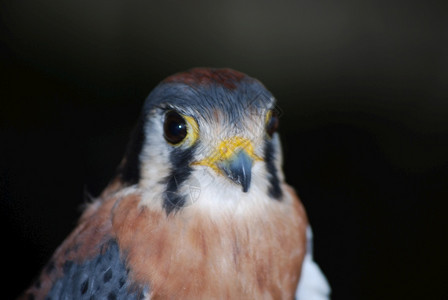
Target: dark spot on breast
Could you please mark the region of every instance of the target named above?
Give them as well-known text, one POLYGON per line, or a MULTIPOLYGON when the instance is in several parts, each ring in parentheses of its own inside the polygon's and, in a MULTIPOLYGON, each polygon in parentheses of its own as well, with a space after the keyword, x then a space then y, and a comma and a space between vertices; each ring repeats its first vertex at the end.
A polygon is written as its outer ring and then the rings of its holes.
POLYGON ((164 82, 173 82, 184 83, 190 85, 203 85, 216 84, 221 85, 228 89, 232 90, 236 88, 236 84, 243 79, 246 75, 231 69, 222 69, 200 68, 195 68, 188 71, 176 74, 171 76, 164 80, 164 82))
POLYGON ((109 293, 107 299, 110 300, 116 300, 117 298, 115 293, 114 292, 110 292, 112 293, 109 293))
POLYGON ((119 280, 119 288, 122 288, 126 282, 126 278, 125 277, 121 277, 119 280))
POLYGON ((35 298, 34 294, 33 293, 29 293, 27 296, 27 299, 30 300, 34 300, 35 298))
POLYGON ((264 265, 260 264, 256 266, 257 271, 256 274, 257 282, 259 287, 262 288, 265 286, 266 282, 266 271, 264 265))
POLYGON ((88 289, 89 285, 89 280, 87 279, 84 281, 83 281, 80 288, 81 292, 82 295, 86 293, 88 289))
POLYGON ((103 277, 104 284, 105 283, 107 283, 111 279, 113 274, 111 269, 109 268, 105 273, 103 277))

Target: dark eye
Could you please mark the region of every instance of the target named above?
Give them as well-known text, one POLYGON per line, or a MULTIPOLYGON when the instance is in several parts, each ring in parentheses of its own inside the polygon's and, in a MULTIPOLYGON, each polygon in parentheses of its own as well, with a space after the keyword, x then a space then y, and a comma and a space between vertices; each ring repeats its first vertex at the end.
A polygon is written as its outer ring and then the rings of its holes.
POLYGON ((279 125, 279 121, 277 113, 273 110, 269 112, 269 117, 266 124, 266 131, 269 136, 272 137, 272 136, 277 130, 279 125))
POLYGON ((164 127, 164 136, 167 141, 172 144, 177 144, 183 141, 187 134, 187 125, 185 120, 180 114, 172 110, 167 112, 165 116, 164 127))

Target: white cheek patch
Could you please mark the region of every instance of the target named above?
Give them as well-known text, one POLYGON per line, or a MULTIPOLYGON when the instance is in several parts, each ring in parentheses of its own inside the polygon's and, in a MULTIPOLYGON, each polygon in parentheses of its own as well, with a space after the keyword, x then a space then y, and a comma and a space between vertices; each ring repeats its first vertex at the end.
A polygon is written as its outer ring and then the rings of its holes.
MULTIPOLYGON (((234 212, 238 211, 242 212, 251 210, 255 205, 259 205, 261 201, 278 201, 269 197, 270 177, 265 162, 260 160, 253 162, 251 183, 248 191, 243 193, 242 186, 235 183, 224 175, 207 166, 191 165, 192 171, 185 181, 181 182, 174 192, 185 200, 181 204, 183 209, 187 209, 192 206, 218 212, 227 209, 234 212)), ((165 194, 167 190, 167 179, 174 172, 170 157, 174 147, 166 142, 163 133, 163 114, 153 113, 148 117, 145 129, 146 140, 140 155, 141 167, 141 178, 139 185, 143 192, 142 204, 163 209, 165 194)), ((211 155, 215 150, 218 142, 223 138, 239 133, 251 140, 256 156, 264 158, 265 135, 263 126, 254 126, 253 122, 263 124, 263 115, 254 115, 244 121, 248 124, 241 124, 242 128, 225 128, 223 123, 225 118, 221 116, 216 123, 209 124, 198 118, 199 136, 193 156, 193 163, 211 155)), ((271 139, 275 150, 276 169, 280 183, 284 181, 281 169, 281 162, 280 143, 277 135, 271 139)), ((181 145, 180 148, 187 150, 187 146, 181 145)))
POLYGON ((141 166, 141 178, 139 185, 143 192, 142 202, 149 204, 161 204, 166 185, 167 184, 162 181, 169 176, 171 169, 171 165, 169 157, 169 147, 163 136, 163 128, 162 121, 152 116, 151 120, 145 128, 145 132, 147 139, 144 145, 140 156, 141 166))
POLYGON ((233 182, 221 174, 219 174, 209 168, 202 166, 195 167, 188 181, 186 181, 180 191, 187 195, 187 202, 184 209, 194 209, 207 210, 210 215, 226 212, 235 214, 248 212, 254 209, 254 207, 259 205, 263 206, 262 202, 277 201, 270 198, 267 191, 269 183, 267 179, 265 167, 262 162, 256 162, 252 169, 252 181, 248 192, 243 192, 241 186, 233 182))

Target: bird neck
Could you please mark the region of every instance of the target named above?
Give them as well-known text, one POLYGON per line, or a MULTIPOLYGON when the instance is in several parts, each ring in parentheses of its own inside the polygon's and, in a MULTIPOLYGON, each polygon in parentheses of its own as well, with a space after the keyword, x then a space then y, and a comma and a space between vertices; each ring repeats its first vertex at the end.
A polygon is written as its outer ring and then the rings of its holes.
POLYGON ((168 296, 178 298, 207 298, 219 295, 227 295, 234 299, 246 295, 271 296, 275 298, 283 298, 294 293, 299 277, 306 241, 305 237, 306 217, 303 209, 299 203, 290 197, 281 202, 273 201, 262 204, 251 213, 241 214, 236 213, 232 214, 227 210, 213 214, 202 206, 191 206, 168 215, 162 210, 142 205, 141 193, 134 196, 129 195, 114 206, 112 223, 120 248, 127 254, 126 258, 135 280, 141 284, 150 286, 152 296, 168 296))

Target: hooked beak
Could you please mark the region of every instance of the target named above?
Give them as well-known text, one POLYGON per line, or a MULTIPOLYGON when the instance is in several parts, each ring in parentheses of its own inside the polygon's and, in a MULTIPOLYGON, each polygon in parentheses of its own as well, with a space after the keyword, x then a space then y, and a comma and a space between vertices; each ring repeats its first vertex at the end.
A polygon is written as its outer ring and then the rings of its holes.
POLYGON ((225 176, 235 183, 242 186, 243 193, 249 191, 251 180, 251 171, 254 160, 263 160, 254 153, 253 145, 248 139, 241 137, 234 137, 221 141, 212 155, 200 161, 194 162, 195 165, 202 165, 210 167, 218 173, 225 176))
POLYGON ((253 160, 244 150, 240 150, 239 152, 231 156, 229 159, 221 161, 217 163, 218 168, 230 179, 237 184, 241 185, 243 189, 243 192, 247 192, 250 186, 251 180, 251 171, 253 160))

